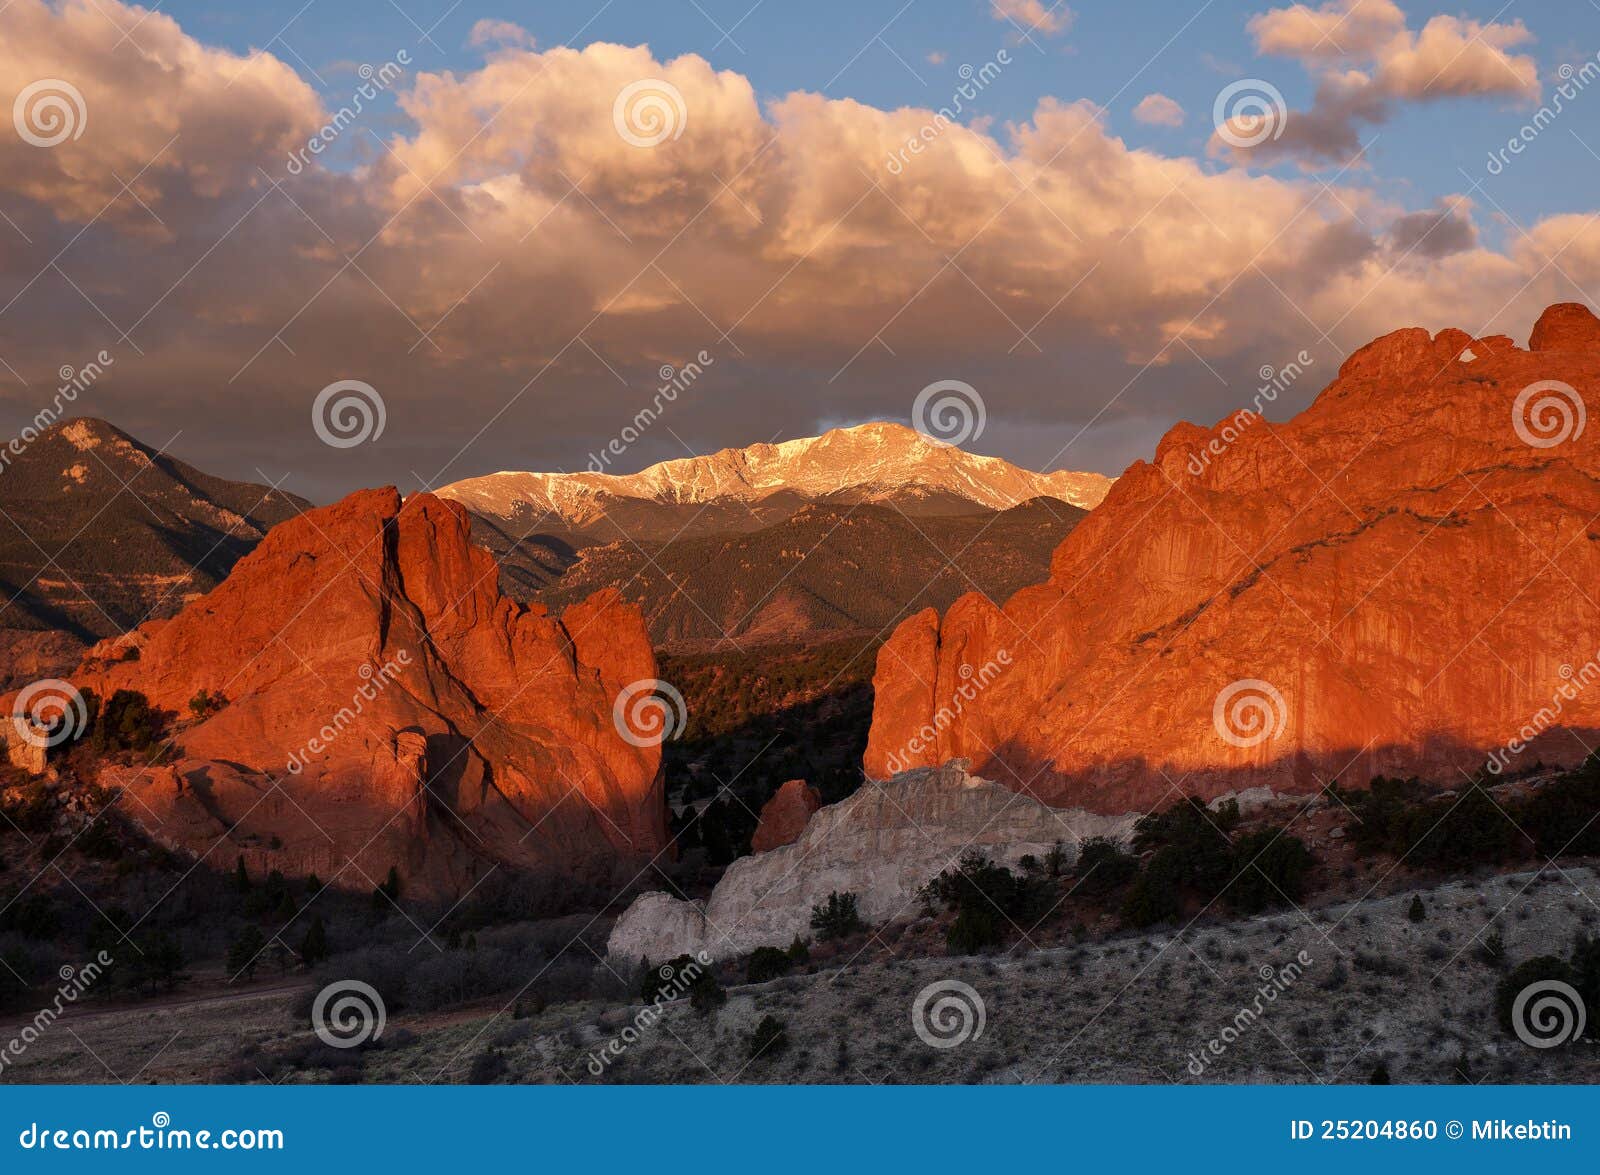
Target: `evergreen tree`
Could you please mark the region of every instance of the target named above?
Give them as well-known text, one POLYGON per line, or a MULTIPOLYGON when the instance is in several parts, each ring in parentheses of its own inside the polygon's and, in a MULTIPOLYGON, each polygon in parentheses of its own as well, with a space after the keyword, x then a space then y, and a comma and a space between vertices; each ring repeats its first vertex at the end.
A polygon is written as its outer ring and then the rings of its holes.
POLYGON ((319 915, 314 917, 301 943, 300 954, 303 962, 309 968, 326 959, 330 952, 325 927, 322 919, 319 915))
POLYGON ((231 977, 236 978, 242 975, 247 979, 252 979, 266 945, 266 938, 258 927, 250 924, 235 938, 228 948, 225 966, 231 977))

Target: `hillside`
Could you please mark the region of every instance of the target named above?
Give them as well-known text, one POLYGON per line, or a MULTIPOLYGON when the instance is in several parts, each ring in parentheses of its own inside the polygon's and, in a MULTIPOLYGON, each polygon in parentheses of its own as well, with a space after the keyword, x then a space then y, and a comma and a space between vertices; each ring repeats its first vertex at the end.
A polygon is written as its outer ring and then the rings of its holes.
POLYGON ((751 533, 685 538, 672 542, 624 542, 586 548, 564 575, 537 595, 557 609, 602 587, 614 587, 643 610, 653 639, 661 648, 713 650, 855 633, 878 634, 923 607, 945 607, 965 593, 978 590, 998 604, 1045 572, 1053 550, 1086 513, 1059 500, 1039 498, 1003 511, 912 518, 891 507, 810 504, 781 521, 751 533))
MULTIPOLYGON (((213 477, 148 446, 101 420, 79 417, 54 426, 9 461, 0 482, 0 651, 64 647, 120 633, 149 618, 170 616, 191 600, 215 586, 273 525, 308 508, 304 499, 265 486, 213 477)), ((35 666, 60 660, 47 656, 35 666)))

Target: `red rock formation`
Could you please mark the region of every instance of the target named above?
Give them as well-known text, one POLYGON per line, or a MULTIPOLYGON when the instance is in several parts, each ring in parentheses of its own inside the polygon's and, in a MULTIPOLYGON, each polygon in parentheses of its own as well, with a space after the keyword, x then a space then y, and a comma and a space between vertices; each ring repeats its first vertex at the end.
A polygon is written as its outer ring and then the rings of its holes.
POLYGON ((762 808, 757 829, 752 838, 753 852, 764 852, 793 843, 798 840, 812 814, 822 806, 820 793, 800 778, 784 782, 762 808))
POLYGON ((929 611, 904 621, 880 653, 866 768, 870 776, 965 756, 978 773, 1052 802, 1114 812, 1147 808, 1186 792, 1207 796, 1254 785, 1305 791, 1334 776, 1361 784, 1378 771, 1458 783, 1492 754, 1509 769, 1583 758, 1600 716, 1600 427, 1581 428, 1582 402, 1600 394, 1600 320, 1580 305, 1548 309, 1524 351, 1504 337, 1474 339, 1460 331, 1397 330, 1353 354, 1309 409, 1282 425, 1244 411, 1209 429, 1181 423, 1164 437, 1152 463, 1137 462, 1056 551, 1049 582, 1022 590, 1000 608, 968 595, 941 618, 929 611))
POLYGON ((122 808, 158 836, 228 864, 237 852, 261 867, 316 872, 326 881, 365 889, 397 864, 410 892, 461 893, 492 864, 608 870, 619 857, 649 857, 666 844, 659 746, 636 747, 618 735, 611 712, 622 687, 656 675, 654 659, 640 614, 608 591, 570 608, 560 622, 499 595, 494 558, 469 543, 465 509, 423 493, 404 500, 389 488, 362 492, 277 525, 224 582, 175 617, 92 649, 74 682, 105 697, 120 687, 143 691, 155 705, 188 718, 188 703, 201 689, 229 700, 220 711, 177 735, 182 761, 171 771, 124 777, 137 799, 122 808))

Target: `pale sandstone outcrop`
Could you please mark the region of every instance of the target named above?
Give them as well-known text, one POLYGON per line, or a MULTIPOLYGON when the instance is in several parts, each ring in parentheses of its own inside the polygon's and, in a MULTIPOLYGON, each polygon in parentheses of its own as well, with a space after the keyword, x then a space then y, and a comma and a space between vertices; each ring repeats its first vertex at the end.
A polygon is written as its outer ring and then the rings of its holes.
POLYGON ((1058 841, 1071 862, 1081 841, 1098 836, 1126 840, 1136 816, 1108 817, 1047 807, 1037 801, 970 774, 965 763, 958 760, 941 768, 912 770, 885 782, 869 782, 848 799, 816 811, 795 843, 734 861, 703 906, 654 892, 638 898, 616 923, 607 945, 611 958, 631 963, 705 951, 715 958, 734 957, 762 945, 787 946, 796 936, 809 937, 811 907, 835 891, 858 894, 860 915, 871 925, 915 914, 917 889, 951 865, 969 848, 1011 865, 1027 854, 1042 858, 1058 841))

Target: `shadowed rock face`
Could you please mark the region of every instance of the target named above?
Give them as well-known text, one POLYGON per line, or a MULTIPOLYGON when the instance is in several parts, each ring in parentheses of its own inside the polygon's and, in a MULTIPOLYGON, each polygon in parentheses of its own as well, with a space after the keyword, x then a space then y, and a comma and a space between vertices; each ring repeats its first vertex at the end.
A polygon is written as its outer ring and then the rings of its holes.
POLYGON ((735 860, 705 903, 683 901, 660 892, 640 896, 618 921, 607 943, 612 960, 662 959, 704 951, 714 958, 735 957, 763 945, 787 947, 796 936, 810 937, 810 909, 836 891, 856 893, 862 918, 875 924, 913 913, 917 890, 955 862, 968 849, 977 849, 1000 863, 1014 864, 1024 855, 1044 856, 1058 841, 1070 862, 1084 839, 1101 836, 1125 841, 1136 817, 1107 817, 1050 808, 969 773, 966 763, 957 762, 938 769, 915 769, 882 784, 870 783, 845 800, 816 811, 795 843, 735 860))
POLYGON ((178 733, 179 763, 152 771, 111 773, 134 794, 122 810, 167 843, 229 863, 237 853, 258 867, 317 873, 331 883, 366 889, 397 865, 411 895, 461 893, 494 864, 607 872, 617 861, 651 856, 666 844, 658 748, 624 741, 613 722, 613 702, 625 685, 656 676, 654 659, 639 612, 604 592, 568 609, 561 623, 499 595, 494 558, 469 543, 466 511, 422 493, 404 501, 389 488, 362 492, 279 525, 211 592, 168 621, 156 621, 92 649, 73 681, 105 698, 121 687, 144 692, 155 705, 188 718, 188 702, 201 690, 228 699, 221 711, 178 733))
POLYGON ((1334 776, 1360 783, 1379 771, 1455 783, 1514 738, 1533 746, 1508 755, 1509 768, 1580 761, 1594 740, 1575 736, 1600 725, 1600 428, 1579 423, 1600 394, 1600 322, 1584 306, 1556 305, 1544 313, 1525 351, 1504 337, 1474 339, 1460 331, 1397 330, 1352 355, 1309 410, 1280 425, 1245 412, 1208 429, 1180 423, 1162 441, 1152 463, 1135 463, 1055 553, 1048 582, 1022 590, 1001 608, 968 595, 941 616, 930 609, 902 623, 880 653, 866 769, 870 777, 963 755, 985 776, 1053 802, 1113 812, 1147 808, 1185 792, 1209 797, 1254 786, 1305 792, 1334 776))

